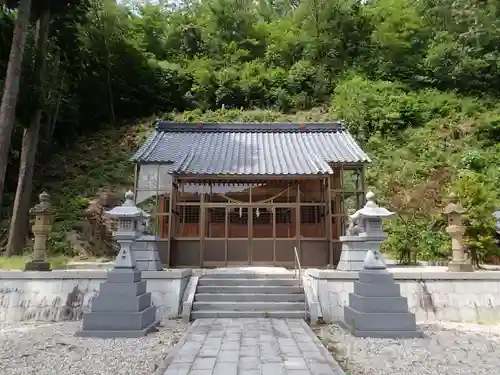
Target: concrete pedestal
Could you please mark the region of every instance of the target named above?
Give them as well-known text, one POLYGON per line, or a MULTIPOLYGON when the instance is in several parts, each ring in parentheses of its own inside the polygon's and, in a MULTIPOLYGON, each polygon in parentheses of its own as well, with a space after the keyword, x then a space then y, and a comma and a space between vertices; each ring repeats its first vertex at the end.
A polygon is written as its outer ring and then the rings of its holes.
POLYGON ((456 261, 450 261, 448 264, 448 270, 452 272, 474 272, 474 269, 471 263, 467 261, 458 262, 456 261))
POLYGON ((136 269, 124 269, 116 268, 108 272, 107 280, 100 285, 100 294, 92 300, 91 312, 84 314, 82 331, 76 333, 79 337, 96 337, 105 338, 124 337, 131 338, 144 336, 150 332, 154 331, 159 323, 156 319, 156 308, 151 302, 151 293, 146 291, 146 281, 141 281, 141 272, 136 269))
POLYGON ((28 262, 25 265, 25 271, 51 271, 50 264, 44 261, 40 261, 35 260, 28 262))
POLYGON ((367 248, 365 244, 365 239, 358 236, 341 236, 340 240, 342 243, 342 250, 339 262, 336 269, 344 271, 361 271, 363 268, 363 264, 365 256, 366 256, 367 248))
POLYGON ((415 315, 409 312, 406 298, 401 296, 399 285, 394 282, 392 274, 385 269, 363 269, 359 274, 359 281, 354 282, 354 293, 349 294, 349 305, 344 308, 344 327, 357 337, 398 338, 408 338, 423 337, 422 332, 417 329, 415 315))
POLYGON ((157 243, 158 239, 156 236, 150 235, 143 235, 136 240, 133 245, 131 249, 135 258, 136 264, 136 268, 141 271, 149 270, 150 271, 159 271, 163 270, 164 266, 160 260, 157 243))

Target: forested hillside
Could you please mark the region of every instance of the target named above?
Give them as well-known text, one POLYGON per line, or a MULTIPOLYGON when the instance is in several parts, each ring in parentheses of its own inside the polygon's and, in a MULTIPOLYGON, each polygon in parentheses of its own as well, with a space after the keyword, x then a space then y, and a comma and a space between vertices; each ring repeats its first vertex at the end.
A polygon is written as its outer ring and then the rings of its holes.
MULTIPOLYGON (((0 83, 5 98, 12 85, 6 74, 15 27, 28 10, 26 41, 13 132, 8 131, 8 116, 0 114, 0 165, 8 165, 0 207, 4 219, 0 228, 0 247, 5 246, 13 208, 20 210, 18 239, 26 236, 27 206, 14 203, 19 170, 23 171, 19 202, 29 201, 43 186, 54 196, 57 214, 53 251, 68 252, 62 233, 73 229, 77 214, 102 186, 125 186, 132 181, 132 169, 126 159, 150 127, 153 117, 180 118, 189 121, 260 121, 296 119, 303 121, 342 119, 375 160, 369 171, 369 185, 376 190, 381 203, 398 212, 399 218, 390 224, 391 236, 385 247, 404 261, 416 255, 422 259, 446 258, 449 250, 440 212, 451 189, 469 211, 468 226, 469 243, 475 257, 494 259, 499 251, 494 242, 494 222, 491 216, 500 196, 500 0, 302 0, 205 0, 152 4, 142 1, 86 0, 54 0, 42 2, 28 0, 0 0, 0 83), (9 150, 8 158, 2 158, 1 149, 9 150), (29 170, 34 162, 32 188, 29 170)), ((9 246, 9 254, 21 252, 23 246, 9 246)), ((19 49, 22 38, 13 40, 19 49)))

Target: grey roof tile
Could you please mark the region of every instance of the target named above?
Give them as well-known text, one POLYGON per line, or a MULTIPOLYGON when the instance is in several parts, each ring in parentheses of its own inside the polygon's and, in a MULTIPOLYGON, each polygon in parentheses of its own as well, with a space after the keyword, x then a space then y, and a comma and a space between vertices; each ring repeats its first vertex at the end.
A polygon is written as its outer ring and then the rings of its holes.
POLYGON ((132 159, 138 163, 172 163, 171 172, 180 174, 255 175, 296 175, 329 174, 334 173, 328 163, 358 163, 371 162, 368 157, 341 123, 325 124, 311 124, 303 125, 282 123, 274 124, 200 124, 158 123, 157 129, 139 149, 132 159))

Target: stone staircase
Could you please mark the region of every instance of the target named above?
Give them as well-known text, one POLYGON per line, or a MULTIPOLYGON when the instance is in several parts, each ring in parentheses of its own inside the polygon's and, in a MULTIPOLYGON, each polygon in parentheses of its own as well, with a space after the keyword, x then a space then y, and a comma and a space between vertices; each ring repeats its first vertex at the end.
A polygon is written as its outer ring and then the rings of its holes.
POLYGON ((290 272, 279 274, 267 274, 236 272, 224 272, 211 274, 200 277, 194 298, 191 313, 191 319, 204 318, 255 318, 259 317, 280 318, 306 318, 306 306, 304 290, 290 272))

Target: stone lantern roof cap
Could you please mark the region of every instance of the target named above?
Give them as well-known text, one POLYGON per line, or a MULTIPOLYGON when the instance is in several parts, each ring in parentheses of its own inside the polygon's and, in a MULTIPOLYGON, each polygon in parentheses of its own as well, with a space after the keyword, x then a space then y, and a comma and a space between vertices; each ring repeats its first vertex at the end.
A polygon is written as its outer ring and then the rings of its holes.
POLYGON ((39 196, 39 203, 32 207, 29 212, 34 215, 41 214, 49 214, 53 211, 52 210, 50 199, 50 195, 45 191, 43 191, 39 196))
POLYGON ((111 210, 107 211, 106 214, 112 217, 121 218, 119 217, 126 218, 139 218, 144 217, 144 211, 136 206, 134 202, 134 196, 133 192, 129 190, 125 195, 125 202, 120 206, 115 207, 111 210))
POLYGON ((448 215, 453 213, 462 214, 466 212, 466 211, 461 205, 458 201, 456 195, 452 192, 449 197, 449 199, 450 203, 444 208, 443 213, 444 214, 448 215))
POLYGON ((364 207, 356 212, 356 213, 352 215, 356 218, 360 217, 369 218, 387 218, 395 215, 395 213, 390 211, 385 208, 378 206, 376 202, 375 195, 373 192, 369 191, 366 195, 366 203, 364 207))

